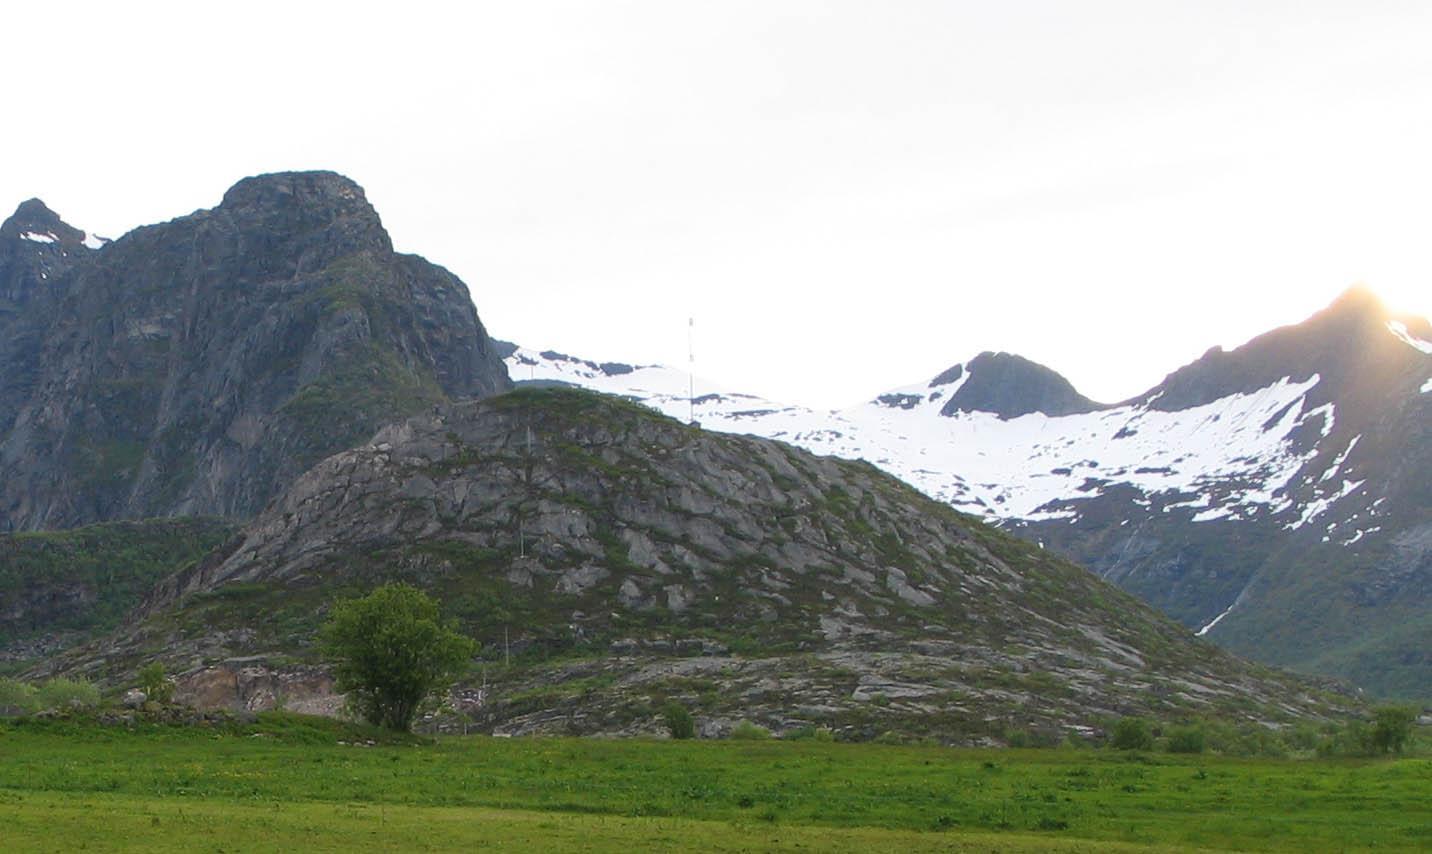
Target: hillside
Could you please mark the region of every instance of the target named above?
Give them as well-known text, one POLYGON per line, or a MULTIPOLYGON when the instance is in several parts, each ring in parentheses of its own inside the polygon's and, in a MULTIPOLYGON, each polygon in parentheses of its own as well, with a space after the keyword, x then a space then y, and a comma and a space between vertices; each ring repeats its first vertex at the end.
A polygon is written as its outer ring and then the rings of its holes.
POLYGON ((844 411, 820 412, 736 393, 697 379, 695 400, 689 400, 687 373, 656 366, 591 361, 555 352, 504 346, 510 374, 520 382, 565 383, 622 395, 709 429, 780 439, 817 452, 869 461, 935 498, 1054 548, 1244 655, 1312 672, 1336 675, 1386 695, 1426 696, 1432 673, 1432 434, 1432 327, 1423 319, 1390 315, 1366 289, 1352 289, 1322 313, 1227 352, 1215 349, 1132 401, 1106 406, 1090 402, 1050 369, 1007 354, 983 354, 924 382, 901 387, 844 411))
POLYGON ((369 437, 379 425, 448 400, 497 393, 510 386, 462 281, 417 256, 398 254, 359 185, 331 172, 262 175, 239 182, 213 207, 103 243, 65 224, 38 200, 26 201, 0 229, 0 530, 56 529, 109 520, 188 515, 247 518, 314 462, 369 437))
POLYGON ((144 599, 155 583, 208 553, 234 532, 234 526, 221 520, 181 519, 106 523, 67 531, 0 534, 0 665, 20 665, 117 627, 124 616, 144 599))
POLYGON ((333 708, 320 672, 311 667, 313 631, 331 601, 396 577, 427 587, 486 648, 487 673, 458 693, 457 708, 485 730, 628 734, 659 729, 658 708, 669 697, 690 703, 712 733, 750 717, 779 730, 818 722, 867 738, 892 729, 966 743, 1001 737, 1008 726, 1055 733, 1096 725, 1108 715, 1142 712, 1166 718, 1197 713, 1268 722, 1319 715, 1349 703, 1284 675, 1236 659, 1073 564, 931 500, 868 465, 813 455, 782 443, 699 431, 616 398, 563 389, 525 389, 486 401, 461 403, 383 429, 367 444, 331 457, 309 471, 226 546, 159 585, 138 619, 113 636, 50 662, 47 668, 112 679, 153 658, 182 674, 182 695, 201 704, 265 704, 281 691, 292 708, 333 708))

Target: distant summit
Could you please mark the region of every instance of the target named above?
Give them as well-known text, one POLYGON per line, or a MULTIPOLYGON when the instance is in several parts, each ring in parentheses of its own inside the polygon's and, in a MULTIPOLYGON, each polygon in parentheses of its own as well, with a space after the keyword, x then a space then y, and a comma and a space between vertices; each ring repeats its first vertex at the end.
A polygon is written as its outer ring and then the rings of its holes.
POLYGON ((1342 293, 1332 304, 1302 322, 1270 331, 1229 352, 1215 347, 1198 360, 1174 372, 1148 392, 1134 399, 1161 411, 1174 411, 1202 405, 1234 393, 1250 393, 1286 377, 1300 382, 1316 375, 1321 379, 1312 399, 1322 403, 1349 396, 1364 397, 1373 389, 1373 398, 1391 390, 1390 385, 1406 385, 1398 378, 1417 371, 1417 353, 1390 330, 1401 329, 1414 339, 1432 340, 1432 328, 1424 318, 1392 316, 1372 291, 1358 284, 1342 293))
POLYGON ((944 384, 955 384, 955 390, 940 411, 947 418, 959 412, 988 412, 1006 420, 1033 413, 1060 416, 1092 411, 1101 407, 1077 392, 1070 382, 1052 369, 1017 355, 987 351, 980 354, 963 366, 962 372, 952 367, 935 380, 954 376, 944 384))

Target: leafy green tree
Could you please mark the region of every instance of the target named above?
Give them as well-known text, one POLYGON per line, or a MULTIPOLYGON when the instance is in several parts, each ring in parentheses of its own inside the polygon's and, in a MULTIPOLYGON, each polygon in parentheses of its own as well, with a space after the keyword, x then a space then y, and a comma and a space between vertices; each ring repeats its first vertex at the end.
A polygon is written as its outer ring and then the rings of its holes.
POLYGON ((1149 722, 1143 718, 1135 716, 1119 718, 1113 729, 1111 740, 1112 747, 1123 750, 1150 750, 1153 746, 1153 736, 1149 722))
POLYGON ((137 675, 140 689, 146 696, 147 700, 162 704, 171 702, 173 696, 174 684, 168 677, 162 664, 158 662, 153 662, 140 669, 137 675))
POLYGON ((1379 753, 1401 753, 1410 737, 1416 714, 1412 708, 1401 706, 1385 706, 1374 709, 1374 722, 1370 739, 1373 751, 1379 753))
POLYGON ((452 623, 441 621, 437 603, 417 588, 399 583, 384 585, 365 597, 336 602, 319 636, 321 650, 332 665, 337 688, 347 694, 350 707, 367 722, 397 731, 408 731, 421 705, 433 694, 449 687, 465 670, 478 648, 477 642, 458 633, 452 623))

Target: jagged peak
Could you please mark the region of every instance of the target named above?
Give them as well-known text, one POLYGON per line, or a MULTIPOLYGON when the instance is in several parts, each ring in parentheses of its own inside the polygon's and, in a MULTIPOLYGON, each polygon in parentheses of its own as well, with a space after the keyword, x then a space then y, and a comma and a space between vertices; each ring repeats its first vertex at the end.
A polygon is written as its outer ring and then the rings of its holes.
POLYGON ((86 236, 84 232, 66 223, 39 198, 32 198, 20 203, 13 215, 0 224, 0 236, 15 238, 27 237, 36 243, 82 244, 86 236))

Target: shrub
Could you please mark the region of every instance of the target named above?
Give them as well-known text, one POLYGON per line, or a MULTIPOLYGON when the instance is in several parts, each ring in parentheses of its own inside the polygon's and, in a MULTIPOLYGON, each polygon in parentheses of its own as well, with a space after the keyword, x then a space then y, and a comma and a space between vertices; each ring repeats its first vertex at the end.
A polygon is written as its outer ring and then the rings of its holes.
POLYGON ((100 696, 97 688, 87 681, 56 678, 48 681, 37 690, 36 697, 41 708, 50 709, 92 708, 99 704, 100 696))
POLYGON ((732 730, 730 734, 731 739, 746 740, 762 740, 770 738, 771 734, 768 729, 748 721, 740 721, 732 730))
POLYGON ((782 737, 787 740, 811 740, 819 742, 834 742, 834 732, 828 727, 807 725, 791 731, 782 737))
POLYGON ((1110 743, 1112 747, 1122 750, 1150 750, 1153 745, 1153 737, 1150 725, 1143 717, 1129 716, 1118 720, 1113 729, 1110 743))
POLYGON ((163 704, 171 701, 173 696, 174 684, 168 677, 162 664, 158 662, 152 662, 139 670, 137 675, 139 687, 144 693, 149 701, 163 704))
POLYGON ((673 739, 692 739, 695 735, 695 723, 693 717, 685 707, 673 701, 666 706, 663 713, 668 731, 673 739))
POLYGON ((14 716, 30 714, 39 710, 39 705, 35 696, 36 692, 33 687, 21 681, 9 678, 0 678, 0 716, 14 716))
POLYGON ((1202 727, 1195 725, 1173 727, 1169 730, 1167 748, 1169 753, 1190 754, 1200 754, 1204 752, 1206 744, 1206 737, 1202 727))
POLYGON ((1383 754, 1390 753, 1401 753, 1410 737, 1417 713, 1411 708, 1402 706, 1385 706, 1374 709, 1374 722, 1370 736, 1371 752, 1383 754))

